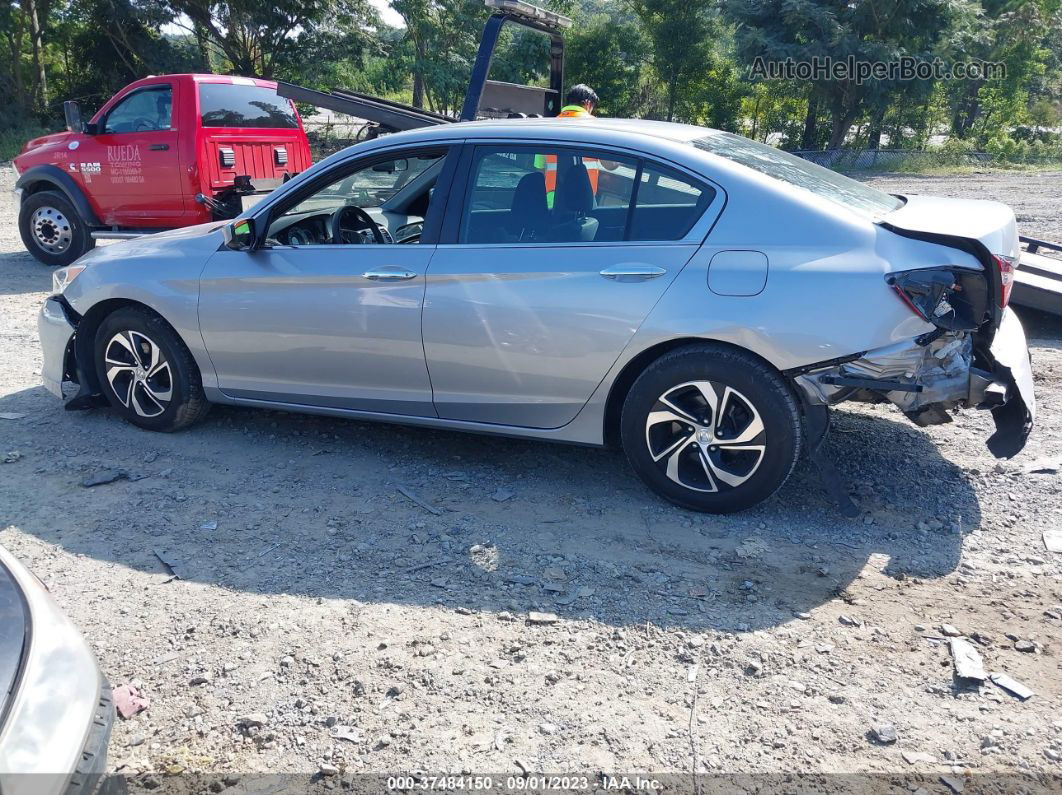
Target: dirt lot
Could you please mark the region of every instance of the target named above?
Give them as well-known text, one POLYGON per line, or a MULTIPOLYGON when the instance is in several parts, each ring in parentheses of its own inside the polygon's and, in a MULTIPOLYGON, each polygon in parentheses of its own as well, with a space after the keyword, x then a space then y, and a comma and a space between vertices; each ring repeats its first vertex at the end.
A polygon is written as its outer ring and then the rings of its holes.
MULTIPOLYGON (((114 728, 108 767, 149 786, 180 770, 203 772, 219 791, 227 773, 328 773, 324 787, 358 772, 688 771, 924 774, 930 791, 942 789, 937 777, 1009 772, 1062 773, 1062 555, 1048 553, 1040 536, 1062 517, 1062 473, 1025 473, 1031 461, 1062 453, 1062 352, 1058 322, 1037 318, 1033 350, 1040 411, 1038 430, 1020 458, 1000 464, 983 448, 991 417, 968 411, 950 425, 920 431, 891 409, 838 411, 829 447, 864 510, 856 521, 840 517, 806 462, 769 504, 725 519, 687 513, 651 497, 615 452, 218 407, 203 425, 176 435, 151 435, 103 411, 69 413, 40 386, 36 315, 51 274, 23 252, 16 232, 9 166, 0 166, 0 411, 23 416, 1 420, 0 475, 0 541, 32 567, 86 634, 112 684, 137 683, 151 708, 114 728), (989 671, 1005 671, 1037 692, 1024 703, 991 683, 971 688, 954 680, 944 624, 974 639, 989 671), (81 482, 101 469, 125 469, 133 478, 87 489, 81 482), (555 613, 556 624, 530 624, 529 610, 555 613), (895 743, 874 738, 878 724, 895 726, 895 743), (400 486, 436 510, 429 512, 399 492, 400 486)), ((1059 237, 1059 175, 996 174, 956 178, 879 177, 888 189, 1005 199, 1014 204, 1027 232, 1059 237)))

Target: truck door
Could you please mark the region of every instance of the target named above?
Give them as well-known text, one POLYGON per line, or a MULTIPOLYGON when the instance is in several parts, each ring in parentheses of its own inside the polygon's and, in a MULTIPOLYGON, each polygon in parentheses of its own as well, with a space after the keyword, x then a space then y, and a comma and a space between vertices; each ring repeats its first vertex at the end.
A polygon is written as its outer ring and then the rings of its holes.
POLYGON ((107 109, 97 120, 97 133, 82 144, 79 160, 83 174, 87 169, 96 169, 91 188, 101 208, 102 220, 107 224, 134 227, 177 227, 186 211, 182 188, 179 158, 175 86, 168 81, 134 88, 107 109))

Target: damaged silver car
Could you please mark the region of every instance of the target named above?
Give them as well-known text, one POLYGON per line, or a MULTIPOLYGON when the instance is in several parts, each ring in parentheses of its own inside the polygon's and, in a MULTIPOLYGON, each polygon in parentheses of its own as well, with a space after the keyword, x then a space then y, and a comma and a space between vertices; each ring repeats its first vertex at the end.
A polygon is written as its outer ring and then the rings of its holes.
POLYGON ((40 317, 45 383, 60 397, 64 380, 80 385, 68 408, 107 405, 141 428, 170 432, 201 420, 213 402, 594 445, 619 444, 648 487, 679 505, 712 513, 740 510, 765 500, 783 484, 804 448, 826 474, 825 483, 849 511, 853 507, 821 452, 830 407, 851 400, 891 402, 919 426, 949 421, 956 408, 988 408, 997 422, 988 447, 1000 457, 1022 450, 1036 416, 1030 362, 1021 326, 1007 305, 1019 253, 1014 214, 1000 203, 889 195, 747 138, 693 126, 629 120, 528 119, 447 124, 382 137, 345 150, 295 178, 237 219, 138 239, 95 250, 60 272, 40 317))

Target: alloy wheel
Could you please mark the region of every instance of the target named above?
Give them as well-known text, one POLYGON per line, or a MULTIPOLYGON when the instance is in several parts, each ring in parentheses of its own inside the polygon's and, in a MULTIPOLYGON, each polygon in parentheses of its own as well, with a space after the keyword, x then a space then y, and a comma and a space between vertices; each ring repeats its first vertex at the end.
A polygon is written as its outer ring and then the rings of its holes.
POLYGON ((45 205, 38 208, 32 213, 30 220, 30 227, 34 240, 40 248, 52 254, 60 254, 64 252, 70 247, 73 237, 70 220, 60 211, 53 207, 45 205))
POLYGON ((149 418, 158 416, 165 411, 173 397, 173 377, 170 365, 159 346, 147 336, 137 331, 126 330, 115 334, 109 341, 105 350, 104 359, 107 380, 119 401, 142 417, 149 418))
POLYGON ((691 381, 673 387, 659 397, 646 418, 645 438, 651 458, 670 480, 693 491, 714 493, 739 487, 749 480, 761 466, 766 449, 766 432, 758 410, 746 396, 726 384, 712 381, 691 381))

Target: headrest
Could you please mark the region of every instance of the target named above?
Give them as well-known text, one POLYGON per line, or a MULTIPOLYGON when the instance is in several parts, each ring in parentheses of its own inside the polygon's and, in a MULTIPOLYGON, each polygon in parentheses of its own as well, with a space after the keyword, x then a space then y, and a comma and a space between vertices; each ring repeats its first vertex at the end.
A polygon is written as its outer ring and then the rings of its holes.
POLYGON ((594 208, 594 196, 587 169, 584 164, 578 163, 564 170, 563 177, 558 187, 555 205, 556 210, 582 216, 591 212, 594 208))
POLYGON ((518 183, 512 198, 511 212, 504 226, 513 230, 533 228, 539 227, 545 223, 548 213, 545 177, 541 171, 534 171, 524 175, 518 183))

